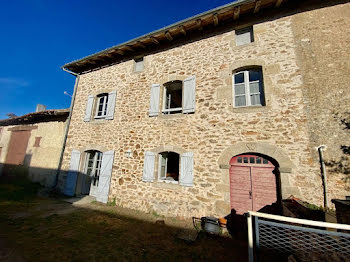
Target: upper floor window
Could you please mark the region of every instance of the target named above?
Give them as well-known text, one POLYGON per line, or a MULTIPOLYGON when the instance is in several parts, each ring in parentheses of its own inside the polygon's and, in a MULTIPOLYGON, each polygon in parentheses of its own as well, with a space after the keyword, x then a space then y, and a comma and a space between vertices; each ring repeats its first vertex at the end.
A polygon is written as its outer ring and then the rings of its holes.
POLYGON ((140 72, 144 70, 144 58, 142 57, 140 58, 138 58, 134 59, 134 71, 136 72, 140 72))
POLYGON ((107 113, 108 95, 109 94, 105 93, 97 96, 96 103, 96 111, 95 118, 105 118, 105 117, 107 113))
POLYGON ((265 104, 264 98, 263 83, 262 73, 261 69, 257 68, 258 69, 251 69, 237 72, 233 76, 233 81, 234 89, 233 87, 234 99, 234 103, 235 107, 254 106, 264 106, 265 104))
POLYGON ((236 46, 239 46, 254 42, 253 27, 247 27, 249 28, 245 28, 237 30, 235 32, 236 46))
POLYGON ((169 82, 164 85, 163 94, 163 108, 162 110, 163 114, 169 114, 180 113, 182 110, 182 81, 171 81, 173 82, 169 82))
POLYGON ((151 89, 150 101, 149 116, 157 116, 160 112, 164 114, 187 113, 195 113, 195 98, 196 80, 195 76, 191 76, 182 81, 178 80, 168 82, 163 85, 162 90, 160 84, 152 84, 151 89), (161 100, 161 92, 163 96, 161 100))
POLYGON ((90 95, 88 97, 84 119, 85 122, 89 122, 91 120, 92 114, 94 119, 105 119, 110 120, 114 118, 114 114, 116 98, 116 90, 109 93, 102 93, 96 96, 90 95))

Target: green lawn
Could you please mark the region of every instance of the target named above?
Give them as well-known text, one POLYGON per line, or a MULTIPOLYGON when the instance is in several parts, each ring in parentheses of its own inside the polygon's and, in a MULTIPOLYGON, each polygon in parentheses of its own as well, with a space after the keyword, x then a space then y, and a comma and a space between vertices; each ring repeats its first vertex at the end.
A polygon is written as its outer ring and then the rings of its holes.
POLYGON ((52 206, 65 204, 53 199, 43 199, 36 197, 37 186, 27 182, 8 183, 0 181, 0 235, 6 237, 7 244, 15 248, 18 253, 27 261, 247 261, 247 249, 245 244, 227 237, 213 237, 202 235, 193 243, 188 243, 176 237, 179 228, 156 224, 151 221, 143 221, 141 213, 138 219, 123 216, 113 211, 113 207, 109 207, 109 211, 101 211, 78 208, 67 214, 50 214, 47 210, 52 206))

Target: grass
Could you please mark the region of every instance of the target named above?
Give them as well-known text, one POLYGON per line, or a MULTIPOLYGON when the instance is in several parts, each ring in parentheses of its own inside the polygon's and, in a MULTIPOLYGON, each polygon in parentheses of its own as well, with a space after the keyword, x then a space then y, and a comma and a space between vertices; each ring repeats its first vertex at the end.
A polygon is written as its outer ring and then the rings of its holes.
POLYGON ((247 251, 245 243, 238 242, 229 238, 203 236, 191 244, 177 238, 178 228, 171 227, 141 220, 143 215, 140 213, 140 219, 134 219, 119 215, 114 212, 104 212, 87 209, 77 209, 69 214, 60 215, 54 214, 45 217, 44 211, 36 211, 43 204, 48 205, 57 203, 57 200, 47 200, 36 197, 37 185, 23 181, 12 183, 0 183, 1 192, 0 199, 0 228, 1 234, 7 236, 7 240, 10 245, 14 246, 26 261, 247 261, 246 255, 247 251), (13 215, 24 211, 31 212, 29 216, 14 218, 13 215))

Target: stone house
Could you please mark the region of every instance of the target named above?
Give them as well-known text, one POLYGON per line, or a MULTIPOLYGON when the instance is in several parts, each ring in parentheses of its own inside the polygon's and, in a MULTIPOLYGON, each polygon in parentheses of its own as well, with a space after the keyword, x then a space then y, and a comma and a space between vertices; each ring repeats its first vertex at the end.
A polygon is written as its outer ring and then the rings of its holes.
POLYGON ((17 174, 28 175, 31 180, 39 183, 45 186, 50 187, 54 185, 55 179, 58 169, 59 160, 61 155, 64 138, 66 123, 69 113, 69 109, 53 110, 48 110, 44 110, 9 119, 0 120, 0 175, 12 175, 17 174))
POLYGON ((319 160, 316 147, 326 145, 325 157, 328 189, 328 206, 332 198, 343 198, 349 194, 349 177, 345 170, 338 167, 348 158, 341 147, 349 144, 350 133, 343 127, 342 120, 349 110, 349 93, 347 86, 349 82, 350 8, 348 1, 323 1, 241 0, 203 13, 65 65, 63 69, 76 75, 71 118, 58 186, 68 195, 90 194, 102 202, 115 201, 116 205, 148 212, 154 211, 161 215, 186 217, 207 215, 224 216, 233 209, 239 214, 252 210, 258 210, 291 195, 317 205, 323 205, 324 195, 319 160))

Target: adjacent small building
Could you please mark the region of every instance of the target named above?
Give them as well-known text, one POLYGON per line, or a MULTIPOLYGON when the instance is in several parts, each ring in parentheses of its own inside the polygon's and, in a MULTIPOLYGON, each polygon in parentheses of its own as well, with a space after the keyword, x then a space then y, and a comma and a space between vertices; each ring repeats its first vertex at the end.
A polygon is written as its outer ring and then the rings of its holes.
POLYGON ((69 109, 53 110, 47 110, 37 106, 38 112, 31 113, 21 116, 8 119, 0 120, 0 175, 28 175, 30 179, 43 185, 49 187, 54 185, 62 149, 64 136, 66 128, 66 123, 69 113, 69 109))

